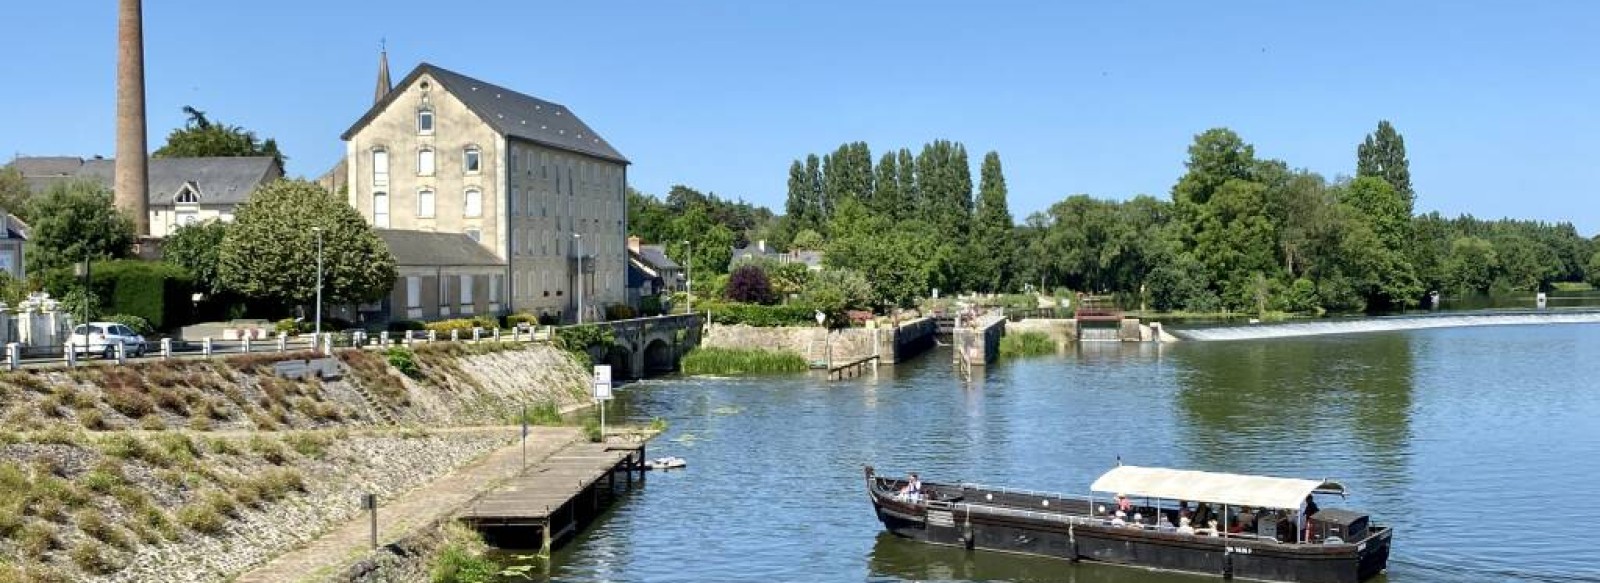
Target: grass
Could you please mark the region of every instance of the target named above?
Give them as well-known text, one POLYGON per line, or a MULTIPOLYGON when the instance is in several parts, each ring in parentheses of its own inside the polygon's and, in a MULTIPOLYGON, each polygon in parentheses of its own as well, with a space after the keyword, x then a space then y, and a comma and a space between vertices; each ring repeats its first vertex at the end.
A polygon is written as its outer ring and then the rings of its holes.
POLYGON ((303 432, 294 432, 283 437, 283 442, 302 456, 319 459, 325 456, 327 448, 332 443, 332 438, 323 433, 303 432))
POLYGON ((1057 353, 1057 347, 1055 341, 1047 334, 1039 332, 1026 331, 1022 332, 1005 334, 1001 339, 999 346, 1000 355, 1006 358, 1052 355, 1057 353))
POLYGON ((288 454, 283 442, 260 435, 252 435, 248 443, 250 450, 262 456, 264 460, 275 465, 283 465, 288 459, 288 454))
POLYGON ((806 371, 808 366, 804 358, 798 354, 786 351, 772 351, 760 349, 733 349, 701 347, 693 350, 683 357, 681 365, 683 373, 692 375, 703 374, 724 375, 789 373, 806 371))
POLYGON ((1551 285, 1555 291, 1564 292, 1581 292, 1590 291, 1595 288, 1587 282, 1553 282, 1551 285))
POLYGON ((356 381, 371 394, 392 406, 405 406, 410 404, 408 392, 400 376, 392 374, 388 359, 384 356, 363 350, 337 351, 337 356, 353 373, 356 381))
POLYGON ((435 583, 453 583, 486 582, 499 580, 500 567, 491 560, 483 556, 486 546, 479 535, 468 528, 452 522, 445 529, 444 540, 432 561, 429 570, 429 580, 435 583))
POLYGON ((546 426, 563 425, 565 422, 558 406, 553 402, 544 402, 525 409, 512 416, 510 423, 546 426))

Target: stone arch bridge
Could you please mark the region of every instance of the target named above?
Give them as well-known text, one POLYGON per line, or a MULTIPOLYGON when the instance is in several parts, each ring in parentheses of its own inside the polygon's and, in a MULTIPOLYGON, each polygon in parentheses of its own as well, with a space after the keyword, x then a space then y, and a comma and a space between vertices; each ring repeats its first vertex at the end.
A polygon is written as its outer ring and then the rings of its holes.
POLYGON ((643 378, 649 375, 676 371, 683 355, 700 344, 702 331, 701 316, 697 314, 686 314, 613 321, 599 324, 611 327, 614 335, 614 344, 602 354, 600 348, 591 348, 591 356, 596 363, 606 363, 612 365, 613 375, 623 378, 643 378))

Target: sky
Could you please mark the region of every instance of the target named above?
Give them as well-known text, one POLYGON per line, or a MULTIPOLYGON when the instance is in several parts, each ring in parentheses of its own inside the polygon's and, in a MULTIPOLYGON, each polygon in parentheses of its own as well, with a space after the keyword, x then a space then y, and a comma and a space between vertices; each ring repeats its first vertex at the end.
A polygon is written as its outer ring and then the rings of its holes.
MULTIPOLYGON (((1573 222, 1586 237, 1600 232, 1600 5, 1586 1, 1092 2, 806 1, 419 2, 162 0, 145 2, 147 89, 151 150, 184 121, 183 105, 278 140, 291 175, 316 177, 344 155, 340 135, 371 106, 380 42, 386 42, 395 81, 423 61, 568 106, 631 160, 630 185, 661 196, 675 183, 782 210, 790 161, 864 140, 875 154, 945 138, 965 143, 975 168, 985 151, 1000 152, 1017 221, 1074 193, 1121 200, 1142 193, 1168 199, 1194 135, 1213 127, 1230 127, 1255 146, 1257 154, 1332 177, 1354 173, 1356 144, 1383 119, 1390 120, 1406 139, 1419 211, 1573 222)), ((0 155, 114 155, 115 0, 4 1, 5 31, 0 42, 0 155)))

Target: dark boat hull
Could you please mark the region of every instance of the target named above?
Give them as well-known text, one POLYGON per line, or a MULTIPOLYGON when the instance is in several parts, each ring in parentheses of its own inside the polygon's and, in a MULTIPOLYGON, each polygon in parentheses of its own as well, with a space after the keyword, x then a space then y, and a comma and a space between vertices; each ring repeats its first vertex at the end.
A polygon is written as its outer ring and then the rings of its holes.
POLYGON ((1079 560, 1256 580, 1313 583, 1359 583, 1381 572, 1386 566, 1391 534, 1387 528, 1358 545, 1287 545, 1210 537, 1197 537, 1129 528, 1065 523, 1058 520, 988 513, 962 505, 910 504, 875 494, 873 500, 878 518, 890 533, 918 541, 980 550, 1018 553, 1075 561, 1079 560))

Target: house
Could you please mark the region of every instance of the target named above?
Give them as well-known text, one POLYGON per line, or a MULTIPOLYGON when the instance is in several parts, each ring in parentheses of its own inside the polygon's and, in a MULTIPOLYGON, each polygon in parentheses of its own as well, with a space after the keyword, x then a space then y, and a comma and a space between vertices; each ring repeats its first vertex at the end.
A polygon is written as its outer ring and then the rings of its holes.
POLYGON ((638 236, 629 236, 627 242, 631 262, 635 262, 640 270, 649 277, 659 279, 658 290, 673 293, 683 290, 686 282, 684 268, 667 256, 664 245, 643 244, 638 236))
POLYGON ((508 310, 556 315, 572 320, 580 297, 588 309, 627 301, 626 205, 624 197, 628 160, 566 107, 426 63, 421 64, 391 89, 387 89, 387 66, 381 62, 377 102, 341 136, 346 143, 343 181, 329 178, 325 182, 345 186, 349 202, 376 228, 463 234, 503 262, 508 310))
POLYGON ((730 264, 730 270, 737 266, 741 261, 760 260, 769 260, 784 264, 793 263, 800 263, 805 265, 809 271, 818 271, 822 270, 823 251, 800 250, 785 252, 779 252, 768 247, 763 239, 754 244, 741 248, 733 248, 730 264))
MULTIPOLYGON (((231 221, 238 206, 245 202, 257 189, 282 177, 284 172, 272 157, 200 157, 196 158, 154 158, 149 160, 148 199, 150 233, 159 237, 172 234, 178 227, 211 219, 231 221)), ((10 165, 19 170, 33 192, 39 193, 58 183, 75 180, 88 180, 112 188, 115 163, 113 159, 64 157, 19 157, 10 165)))
POLYGON ((25 279, 26 274, 24 262, 24 255, 25 243, 28 238, 28 226, 15 216, 0 210, 0 221, 4 221, 0 228, 0 271, 17 280, 25 279))
POLYGON ((390 294, 376 306, 371 306, 378 321, 401 320, 425 321, 499 314, 503 311, 503 288, 506 263, 477 242, 463 234, 394 229, 378 229, 377 233, 389 248, 396 261, 397 280, 390 294))

